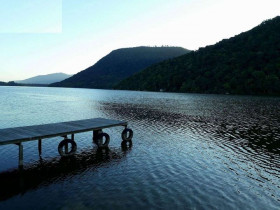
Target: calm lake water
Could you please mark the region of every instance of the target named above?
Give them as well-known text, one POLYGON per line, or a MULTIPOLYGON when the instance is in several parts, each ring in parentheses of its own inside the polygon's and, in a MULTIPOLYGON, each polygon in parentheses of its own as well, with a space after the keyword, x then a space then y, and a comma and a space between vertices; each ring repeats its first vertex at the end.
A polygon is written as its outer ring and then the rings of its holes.
POLYGON ((134 132, 133 144, 132 148, 122 149, 120 135, 123 128, 119 127, 103 130, 111 136, 110 151, 99 151, 92 142, 92 132, 75 135, 78 148, 75 158, 61 159, 57 151, 57 147, 62 138, 45 139, 42 143, 42 157, 38 155, 37 142, 24 142, 24 164, 25 170, 21 172, 17 171, 18 147, 14 145, 0 146, 0 209, 125 209, 279 209, 280 204, 280 98, 185 94, 103 90, 21 87, 0 87, 0 128, 4 128, 101 117, 128 121, 134 132))

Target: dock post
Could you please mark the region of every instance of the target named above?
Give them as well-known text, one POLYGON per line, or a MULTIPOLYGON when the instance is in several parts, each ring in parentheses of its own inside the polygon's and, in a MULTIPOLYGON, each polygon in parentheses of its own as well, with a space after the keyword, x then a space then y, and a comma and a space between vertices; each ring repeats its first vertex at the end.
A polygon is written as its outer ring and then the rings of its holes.
POLYGON ((93 141, 95 144, 98 140, 98 138, 97 138, 100 133, 102 133, 102 129, 98 130, 94 130, 93 133, 93 141))
POLYGON ((19 148, 19 163, 18 164, 20 165, 18 165, 21 170, 23 167, 23 146, 21 142, 18 144, 19 148))
POLYGON ((74 140, 74 134, 71 134, 71 140, 75 141, 74 140))
POLYGON ((38 146, 39 156, 41 156, 42 152, 42 141, 40 138, 38 141, 38 146))

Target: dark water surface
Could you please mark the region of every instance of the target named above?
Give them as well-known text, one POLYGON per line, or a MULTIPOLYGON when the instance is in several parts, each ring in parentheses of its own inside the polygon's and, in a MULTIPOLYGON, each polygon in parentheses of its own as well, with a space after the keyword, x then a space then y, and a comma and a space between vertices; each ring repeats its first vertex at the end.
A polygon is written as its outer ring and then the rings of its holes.
POLYGON ((0 128, 12 127, 102 117, 128 121, 134 132, 133 147, 129 149, 121 149, 121 127, 104 130, 111 136, 110 151, 99 151, 92 142, 92 132, 77 134, 76 139, 78 146, 77 156, 69 159, 61 159, 56 150, 61 138, 55 138, 43 140, 42 158, 38 155, 37 142, 24 142, 24 171, 17 171, 18 149, 16 145, 0 146, 0 209, 122 209, 126 208, 135 209, 279 209, 280 203, 280 98, 184 94, 78 89, 19 87, 0 87, 0 128))

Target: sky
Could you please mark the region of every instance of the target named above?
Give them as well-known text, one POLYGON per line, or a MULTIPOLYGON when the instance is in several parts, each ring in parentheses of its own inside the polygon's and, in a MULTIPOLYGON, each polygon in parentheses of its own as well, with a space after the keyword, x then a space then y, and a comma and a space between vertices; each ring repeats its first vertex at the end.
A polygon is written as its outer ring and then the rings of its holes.
POLYGON ((165 45, 182 47, 192 50, 214 44, 223 39, 229 38, 257 26, 263 21, 280 15, 280 0, 46 0, 0 0, 0 81, 11 81, 24 79, 34 76, 60 72, 74 74, 90 66, 115 49, 128 47, 145 46, 160 46, 165 45))

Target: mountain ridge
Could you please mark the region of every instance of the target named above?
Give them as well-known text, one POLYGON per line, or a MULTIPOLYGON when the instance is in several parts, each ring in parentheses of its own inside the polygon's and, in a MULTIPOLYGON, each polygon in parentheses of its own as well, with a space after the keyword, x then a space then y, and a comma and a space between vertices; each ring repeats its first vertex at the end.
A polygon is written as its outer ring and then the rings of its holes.
POLYGON ((153 64, 161 61, 167 59, 175 57, 189 52, 189 50, 179 47, 151 47, 139 46, 141 47, 122 48, 114 50, 107 55, 103 57, 93 65, 82 71, 63 81, 49 85, 52 87, 68 87, 89 88, 93 88, 110 89, 119 82, 123 79, 153 64))
POLYGON ((215 93, 243 94, 256 95, 280 95, 280 41, 279 37, 280 31, 280 17, 278 16, 272 19, 264 21, 259 25, 248 31, 235 36, 231 38, 222 40, 214 45, 208 46, 181 56, 161 62, 145 69, 122 81, 114 87, 115 89, 138 90, 156 91, 163 90, 171 92, 215 93))
POLYGON ((38 84, 47 85, 56 82, 58 82, 70 77, 71 75, 63 73, 50 73, 52 74, 40 75, 39 75, 22 80, 16 81, 15 82, 19 84, 38 84))

